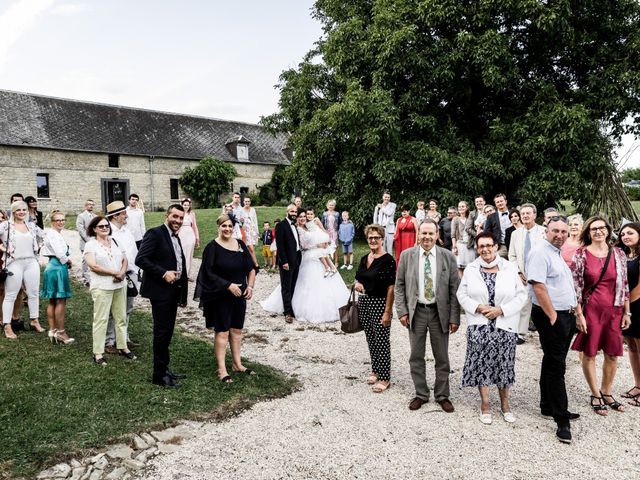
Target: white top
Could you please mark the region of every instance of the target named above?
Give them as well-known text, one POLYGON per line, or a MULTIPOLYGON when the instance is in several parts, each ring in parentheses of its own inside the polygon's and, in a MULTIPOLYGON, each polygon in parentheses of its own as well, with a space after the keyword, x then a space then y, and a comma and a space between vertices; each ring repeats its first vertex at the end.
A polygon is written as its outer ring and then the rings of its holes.
MULTIPOLYGON (((91 238, 85 246, 84 253, 85 257, 89 253, 93 253, 95 261, 98 265, 111 270, 119 270, 122 265, 122 261, 125 255, 124 249, 117 247, 114 242, 110 238, 111 248, 107 249, 94 238, 91 238)), ((114 282, 114 277, 107 275, 101 275, 89 270, 90 280, 90 289, 115 290, 124 287, 127 281, 114 282)))
POLYGON ((32 258, 35 257, 33 246, 33 237, 29 231, 25 233, 20 232, 15 228, 10 232, 14 236, 15 248, 13 255, 12 255, 14 259, 32 258))
POLYGON ((67 253, 69 248, 61 233, 54 229, 52 227, 46 231, 45 236, 44 244, 40 252, 41 255, 49 257, 57 257, 61 264, 66 264, 68 261, 67 253))
POLYGON ((395 222, 394 218, 396 207, 396 203, 390 202, 386 205, 383 204, 380 208, 376 207, 374 210, 373 222, 380 225, 384 227, 387 234, 395 233, 395 222))
POLYGON ((135 260, 138 252, 136 245, 134 236, 126 224, 119 228, 115 223, 111 222, 112 237, 117 243, 120 248, 124 250, 127 258, 128 264, 127 270, 137 274, 138 268, 135 264, 135 260))
POLYGON ((421 245, 420 249, 418 271, 419 275, 418 288, 418 302, 424 304, 431 304, 435 303, 435 296, 437 285, 437 275, 436 246, 432 247, 427 257, 426 250, 424 250, 421 245), (428 302, 424 295, 425 285, 425 274, 424 269, 425 265, 425 261, 429 261, 431 265, 432 278, 433 282, 434 300, 428 302))
POLYGON ((135 208, 127 207, 127 214, 128 216, 127 225, 133 236, 135 241, 140 241, 143 237, 146 230, 144 217, 144 213, 142 210, 135 208))
POLYGON ((423 209, 417 209, 415 213, 415 217, 418 222, 419 226, 425 220, 426 216, 426 211, 423 209))

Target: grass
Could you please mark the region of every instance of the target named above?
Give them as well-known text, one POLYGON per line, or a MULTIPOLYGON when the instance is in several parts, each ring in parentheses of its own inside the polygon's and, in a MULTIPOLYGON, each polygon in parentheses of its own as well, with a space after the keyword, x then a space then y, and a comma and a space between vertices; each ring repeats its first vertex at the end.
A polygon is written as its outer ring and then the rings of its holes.
MULTIPOLYGON (((188 375, 181 389, 173 391, 151 385, 152 343, 151 317, 147 312, 137 311, 131 315, 130 335, 142 345, 135 349, 138 359, 132 362, 122 357, 107 355, 108 367, 99 367, 91 362, 91 332, 92 302, 87 290, 75 284, 73 298, 68 302, 66 327, 77 342, 69 346, 50 344, 45 335, 32 332, 20 332, 18 342, 0 339, 0 363, 3 367, 0 394, 0 442, 0 479, 15 476, 33 477, 36 472, 64 458, 72 452, 104 446, 129 433, 161 428, 180 419, 209 417, 213 412, 233 414, 237 409, 260 399, 285 396, 295 388, 297 382, 266 366, 246 363, 259 374, 254 377, 236 375, 232 384, 223 384, 217 380, 212 345, 194 337, 175 332, 171 348, 171 369, 188 375)), ((47 318, 42 310, 41 319, 47 318)))

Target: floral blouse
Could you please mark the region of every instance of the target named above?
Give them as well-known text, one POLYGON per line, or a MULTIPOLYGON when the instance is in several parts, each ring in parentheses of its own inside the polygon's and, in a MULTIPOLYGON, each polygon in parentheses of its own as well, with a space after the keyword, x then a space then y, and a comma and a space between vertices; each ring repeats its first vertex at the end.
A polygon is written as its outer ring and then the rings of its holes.
MULTIPOLYGON (((625 301, 629 299, 629 293, 627 271, 627 258, 623 251, 617 247, 613 247, 612 258, 615 262, 616 272, 616 277, 614 301, 614 306, 619 307, 623 306, 625 301)), ((581 303, 584 290, 584 273, 586 261, 586 247, 579 247, 576 251, 573 257, 573 264, 571 268, 576 290, 577 302, 581 303)))
MULTIPOLYGON (((0 240, 5 246, 7 243, 7 237, 9 237, 7 248, 8 250, 8 255, 7 266, 14 261, 13 255, 16 249, 14 232, 15 230, 15 225, 13 221, 6 221, 0 224, 0 240), (11 231, 9 234, 9 228, 11 231)), ((34 223, 30 222, 25 223, 33 239, 33 246, 34 254, 37 255, 44 240, 44 231, 34 223)))

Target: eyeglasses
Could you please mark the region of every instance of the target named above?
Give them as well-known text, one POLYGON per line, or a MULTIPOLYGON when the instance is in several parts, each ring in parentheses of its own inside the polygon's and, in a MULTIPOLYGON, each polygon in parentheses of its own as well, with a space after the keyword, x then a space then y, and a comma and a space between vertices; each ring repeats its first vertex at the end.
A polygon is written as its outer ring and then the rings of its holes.
POLYGON ((589 228, 590 232, 594 232, 594 233, 598 231, 605 232, 608 230, 606 226, 600 226, 596 227, 591 227, 589 228))
POLYGON ((496 245, 494 244, 481 244, 483 245, 478 245, 478 250, 489 249, 493 248, 496 245))
POLYGON ((371 241, 377 241, 381 240, 382 237, 380 236, 371 236, 366 238, 368 239, 366 240, 371 241))
POLYGON ((54 219, 53 222, 64 222, 67 220, 65 219, 54 219))
POLYGON ((103 229, 108 229, 109 227, 109 225, 107 224, 99 224, 101 225, 97 225, 96 228, 103 229))

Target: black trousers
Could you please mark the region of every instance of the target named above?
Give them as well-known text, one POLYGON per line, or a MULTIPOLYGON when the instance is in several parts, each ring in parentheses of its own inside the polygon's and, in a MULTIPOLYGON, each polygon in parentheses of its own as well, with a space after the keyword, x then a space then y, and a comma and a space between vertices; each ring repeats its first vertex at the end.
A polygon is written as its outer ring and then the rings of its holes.
POLYGON ((180 287, 175 286, 165 298, 157 300, 151 300, 153 323, 153 381, 160 381, 166 374, 170 362, 169 347, 171 342, 175 324, 178 304, 180 297, 180 287))
POLYGON ((298 265, 294 268, 289 267, 289 271, 284 269, 280 266, 279 270, 281 285, 281 292, 284 310, 284 314, 287 315, 295 316, 293 311, 291 302, 294 293, 298 275, 301 256, 301 252, 297 252, 298 260, 298 265))
POLYGON ((534 304, 532 308, 532 318, 538 332, 543 354, 540 377, 540 405, 541 411, 551 413, 558 426, 569 426, 568 402, 565 382, 566 358, 572 337, 575 332, 575 317, 572 313, 564 312, 558 312, 556 321, 553 326, 541 307, 534 304))

